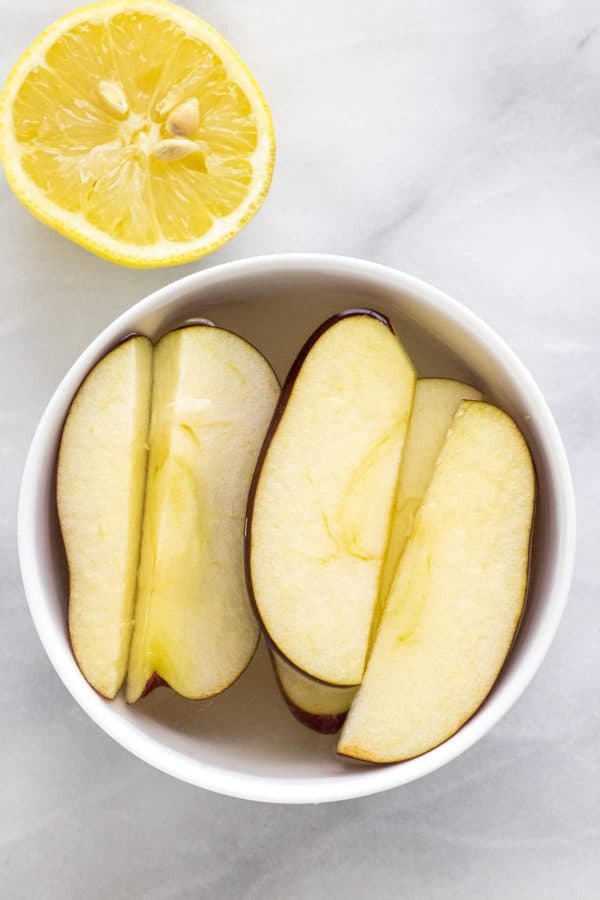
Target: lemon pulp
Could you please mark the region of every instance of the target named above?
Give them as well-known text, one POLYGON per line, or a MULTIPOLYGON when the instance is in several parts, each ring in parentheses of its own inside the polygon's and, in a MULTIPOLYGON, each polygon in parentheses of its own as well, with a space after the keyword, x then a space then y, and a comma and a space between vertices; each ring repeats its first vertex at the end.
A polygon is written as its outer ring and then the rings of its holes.
POLYGON ((268 190, 275 148, 267 104, 246 67, 218 34, 190 13, 163 0, 109 0, 65 17, 44 33, 17 64, 4 89, 2 100, 2 157, 12 188, 37 216, 93 250, 121 262, 142 266, 181 262, 210 251, 233 235, 257 209, 268 190))

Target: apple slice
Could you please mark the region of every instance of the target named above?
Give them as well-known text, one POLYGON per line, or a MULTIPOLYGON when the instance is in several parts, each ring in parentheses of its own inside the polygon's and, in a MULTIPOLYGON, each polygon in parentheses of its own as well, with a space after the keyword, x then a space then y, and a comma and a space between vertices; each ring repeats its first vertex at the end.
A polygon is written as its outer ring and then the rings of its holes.
POLYGON ((146 445, 150 410, 152 345, 146 337, 134 336, 115 348, 94 367, 79 388, 66 418, 60 446, 57 471, 57 505, 69 572, 68 625, 73 652, 84 677, 102 695, 111 699, 116 695, 125 676, 131 631, 147 458, 146 445))
POLYGON ((332 734, 337 732, 344 722, 347 712, 356 693, 357 688, 335 687, 318 682, 302 673, 280 657, 275 653, 271 653, 273 667, 281 693, 293 715, 303 724, 315 731, 325 734, 332 734))
POLYGON ((354 686, 362 679, 399 466, 414 391, 415 373, 388 320, 371 310, 351 310, 327 321, 309 338, 290 371, 266 439, 250 493, 247 529, 247 572, 249 588, 266 636, 281 656, 313 678, 337 686, 354 686))
POLYGON ((424 378, 417 380, 411 417, 402 458, 388 545, 382 571, 380 597, 382 608, 385 603, 401 554, 412 529, 415 514, 420 506, 432 476, 435 464, 454 415, 461 400, 481 400, 481 392, 469 385, 448 378, 424 378))
POLYGON ((393 762, 412 758, 435 747, 454 734, 478 709, 494 684, 514 638, 524 604, 535 491, 535 475, 527 445, 513 421, 496 407, 482 402, 465 401, 459 406, 395 577, 362 684, 346 720, 338 745, 339 754, 373 762, 393 762))
MULTIPOLYGON (((413 406, 403 452, 389 541, 382 571, 380 602, 384 601, 391 585, 391 580, 411 530, 415 514, 420 505, 434 470, 434 465, 461 399, 481 399, 481 392, 469 385, 448 378, 423 378, 416 381, 413 406)), ((356 692, 357 688, 339 688, 322 684, 303 674, 276 654, 271 655, 280 690, 294 716, 305 725, 321 733, 336 733, 342 725, 356 692)))
POLYGON ((244 579, 244 515, 247 495, 256 460, 280 391, 276 378, 265 358, 242 338, 216 327, 200 325, 183 328, 166 335, 155 347, 150 450, 133 634, 127 681, 127 701, 134 702, 159 683, 166 683, 186 698, 201 699, 216 695, 235 681, 250 661, 258 642, 258 628, 248 599, 244 579))

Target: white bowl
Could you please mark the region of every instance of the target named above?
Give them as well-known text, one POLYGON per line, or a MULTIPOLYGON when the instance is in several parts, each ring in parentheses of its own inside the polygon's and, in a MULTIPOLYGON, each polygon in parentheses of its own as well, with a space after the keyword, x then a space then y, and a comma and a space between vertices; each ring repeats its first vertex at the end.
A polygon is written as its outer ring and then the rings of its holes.
POLYGON ((248 259, 205 270, 176 281, 138 303, 107 327, 70 368, 50 401, 35 433, 25 468, 19 507, 19 554, 25 590, 39 636, 56 671, 75 699, 94 721, 124 747, 153 766, 187 782, 228 795, 263 801, 294 803, 333 801, 372 794, 415 780, 457 757, 491 729, 515 702, 536 672, 555 634, 568 594, 574 557, 575 509, 571 478, 562 441, 546 402, 527 370, 501 339, 471 312, 431 286, 392 269, 361 260, 333 256, 292 254, 248 259), (156 691, 136 707, 128 707, 121 697, 110 703, 100 697, 84 680, 71 653, 66 624, 67 576, 55 508, 55 463, 63 419, 80 382, 93 365, 126 334, 136 331, 154 338, 191 317, 204 316, 243 335, 265 353, 282 377, 312 328, 333 313, 352 306, 374 307, 389 316, 422 375, 447 375, 474 383, 516 419, 531 448, 538 477, 538 496, 530 584, 525 615, 515 645, 488 699, 456 735, 425 755, 399 764, 376 767, 347 763, 335 756, 335 739, 306 730, 288 712, 274 684, 263 649, 237 684, 209 704, 190 703, 165 690, 156 691))

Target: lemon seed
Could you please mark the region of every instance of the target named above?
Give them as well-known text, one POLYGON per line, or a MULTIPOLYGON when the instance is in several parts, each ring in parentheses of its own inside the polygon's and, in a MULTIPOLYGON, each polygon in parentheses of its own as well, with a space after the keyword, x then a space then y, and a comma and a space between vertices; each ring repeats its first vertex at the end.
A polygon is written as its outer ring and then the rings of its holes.
POLYGON ((102 99, 110 111, 120 115, 124 115, 128 112, 129 108, 122 86, 114 81, 101 80, 98 87, 99 93, 102 99))
POLYGON ((174 135, 189 138, 197 131, 199 125, 200 115, 199 102, 197 98, 193 97, 175 107, 169 115, 166 125, 168 131, 174 135))
POLYGON ((175 161, 186 157, 191 154, 199 151, 198 145, 193 141, 183 138, 175 138, 163 140, 158 142, 154 149, 154 156, 163 161, 175 161))

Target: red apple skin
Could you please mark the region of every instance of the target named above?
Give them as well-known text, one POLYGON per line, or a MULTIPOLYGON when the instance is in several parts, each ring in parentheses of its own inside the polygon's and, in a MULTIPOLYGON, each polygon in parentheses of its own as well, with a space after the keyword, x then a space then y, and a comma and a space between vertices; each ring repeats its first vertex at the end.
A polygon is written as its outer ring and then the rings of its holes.
POLYGON ((155 672, 154 672, 148 681, 139 699, 141 699, 149 695, 153 691, 157 688, 163 686, 170 687, 166 681, 160 676, 155 672))
POLYGON ((341 728, 345 720, 347 714, 343 713, 334 715, 317 715, 309 713, 296 707, 282 692, 284 698, 291 713, 300 723, 316 732, 329 735, 337 733, 341 728))
POLYGON ((299 707, 289 698, 284 689, 275 667, 273 667, 274 674, 281 694, 290 712, 300 723, 314 731, 323 734, 335 734, 339 731, 343 724, 348 712, 333 714, 319 714, 311 713, 299 707))
MULTIPOLYGON (((244 532, 245 538, 245 572, 248 595, 254 612, 265 640, 271 652, 276 653, 287 663, 307 678, 324 685, 329 684, 305 672, 286 656, 271 638, 262 620, 253 589, 250 561, 252 536, 252 517, 256 492, 262 469, 269 447, 284 413, 297 378, 308 354, 316 342, 330 327, 347 318, 361 316, 371 317, 382 323, 395 335, 394 329, 390 321, 385 315, 368 308, 350 308, 332 316, 320 325, 308 338, 296 357, 283 384, 279 399, 260 451, 250 487, 246 512, 244 532)), ((306 725, 305 717, 316 717, 299 709, 298 714, 283 693, 284 697, 293 714, 306 725)), ((336 728, 322 733, 335 733, 343 722, 343 717, 336 728)), ((339 719, 339 715, 326 717, 339 719)))

